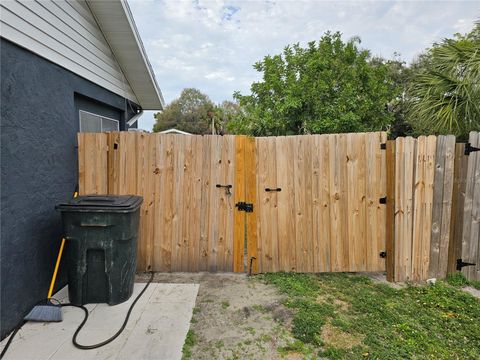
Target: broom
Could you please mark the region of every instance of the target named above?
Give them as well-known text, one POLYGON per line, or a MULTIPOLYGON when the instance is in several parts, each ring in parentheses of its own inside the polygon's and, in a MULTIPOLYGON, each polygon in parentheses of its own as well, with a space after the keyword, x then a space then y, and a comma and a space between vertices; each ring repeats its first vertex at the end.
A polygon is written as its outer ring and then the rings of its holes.
MULTIPOLYGON (((58 304, 53 304, 51 300, 58 271, 65 243, 65 238, 62 238, 60 247, 56 262, 47 297, 47 301, 46 304, 37 304, 23 319, 27 321, 50 322, 61 322, 62 319, 61 305, 59 301, 58 304)), ((73 196, 75 199, 78 195, 78 190, 76 190, 73 196)))
POLYGON ((47 297, 47 303, 42 305, 36 305, 23 319, 27 321, 52 322, 62 322, 62 316, 61 307, 60 303, 54 305, 51 300, 55 282, 58 270, 64 247, 65 242, 65 238, 62 238, 62 240, 55 267, 47 297))

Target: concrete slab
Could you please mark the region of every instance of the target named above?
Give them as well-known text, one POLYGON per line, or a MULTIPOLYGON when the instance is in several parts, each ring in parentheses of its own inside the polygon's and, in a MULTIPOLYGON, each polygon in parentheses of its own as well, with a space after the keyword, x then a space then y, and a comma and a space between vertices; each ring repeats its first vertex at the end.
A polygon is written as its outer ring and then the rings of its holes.
MULTIPOLYGON (((102 348, 91 350, 79 350, 72 345, 72 335, 83 319, 83 310, 66 306, 63 310, 63 321, 59 323, 27 323, 17 334, 4 358, 6 360, 81 360, 96 359, 101 360, 146 359, 155 359, 170 360, 181 359, 184 341, 189 328, 199 284, 186 284, 152 283, 136 304, 125 330, 117 339, 102 348)), ((133 296, 127 302, 114 306, 103 304, 87 304, 90 313, 89 318, 78 338, 78 342, 85 345, 101 342, 114 334, 120 327, 131 304, 144 287, 146 283, 135 283, 133 296)), ((54 296, 58 299, 68 303, 68 291, 65 287, 54 296)), ((4 348, 8 337, 0 343, 0 349, 4 348)))

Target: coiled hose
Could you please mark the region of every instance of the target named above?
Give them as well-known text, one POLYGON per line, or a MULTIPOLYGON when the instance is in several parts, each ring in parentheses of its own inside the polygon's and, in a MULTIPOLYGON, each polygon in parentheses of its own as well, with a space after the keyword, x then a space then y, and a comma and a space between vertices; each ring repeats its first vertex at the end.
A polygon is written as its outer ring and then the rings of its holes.
MULTIPOLYGON (((80 332, 87 321, 89 316, 88 310, 85 306, 81 305, 76 305, 69 303, 61 304, 60 307, 74 307, 79 308, 83 310, 85 315, 83 320, 76 330, 73 336, 72 341, 73 345, 77 348, 83 350, 90 350, 102 347, 108 344, 116 339, 124 330, 127 324, 132 311, 137 302, 140 298, 145 292, 153 280, 154 276, 154 272, 151 272, 150 278, 146 285, 133 302, 130 307, 123 323, 119 330, 115 334, 109 338, 99 343, 90 345, 82 345, 77 342, 77 338, 80 332)), ((15 329, 6 344, 0 355, 0 360, 4 356, 8 349, 13 339, 22 326, 27 322, 23 320, 15 329)))

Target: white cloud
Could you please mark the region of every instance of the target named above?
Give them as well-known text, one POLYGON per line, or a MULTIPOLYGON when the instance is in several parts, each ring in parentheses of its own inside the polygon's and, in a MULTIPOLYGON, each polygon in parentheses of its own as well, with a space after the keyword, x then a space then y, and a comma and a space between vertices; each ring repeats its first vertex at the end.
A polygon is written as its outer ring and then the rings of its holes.
MULTIPOLYGON (((480 4, 475 1, 422 1, 401 2, 397 1, 298 1, 178 0, 129 0, 136 23, 167 103, 176 98, 184 87, 195 87, 206 93, 216 102, 231 98, 235 90, 247 93, 252 82, 258 80, 260 75, 252 68, 253 64, 268 54, 279 54, 286 45, 298 42, 302 44, 319 39, 326 30, 341 31, 347 39, 357 35, 361 37, 363 46, 371 50, 374 55, 390 57, 396 52, 400 52, 404 60, 409 61, 434 42, 458 32, 465 32, 471 29, 474 21, 480 19, 480 4)), ((142 117, 140 125, 150 130, 153 120, 150 113, 142 117)))

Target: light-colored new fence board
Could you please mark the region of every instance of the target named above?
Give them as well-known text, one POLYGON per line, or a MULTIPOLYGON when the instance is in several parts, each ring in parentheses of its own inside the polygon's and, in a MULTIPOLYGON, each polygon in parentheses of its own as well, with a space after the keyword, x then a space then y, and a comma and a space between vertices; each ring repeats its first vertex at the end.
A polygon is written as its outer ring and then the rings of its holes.
MULTIPOLYGON (((474 151, 469 154, 468 159, 468 164, 465 195, 464 210, 462 244, 462 254, 461 258, 463 262, 468 263, 477 264, 474 266, 466 266, 462 268, 462 271, 468 279, 475 280, 480 280, 480 189, 480 151, 474 151)), ((469 136, 469 142, 472 147, 480 148, 480 132, 471 132, 469 136)))
POLYGON ((257 273, 259 268, 258 242, 257 233, 257 214, 256 212, 257 204, 256 169, 257 160, 256 143, 254 138, 246 138, 245 145, 245 156, 246 178, 245 182, 246 192, 246 197, 245 201, 252 204, 254 211, 246 214, 247 248, 247 265, 250 272, 257 273))

